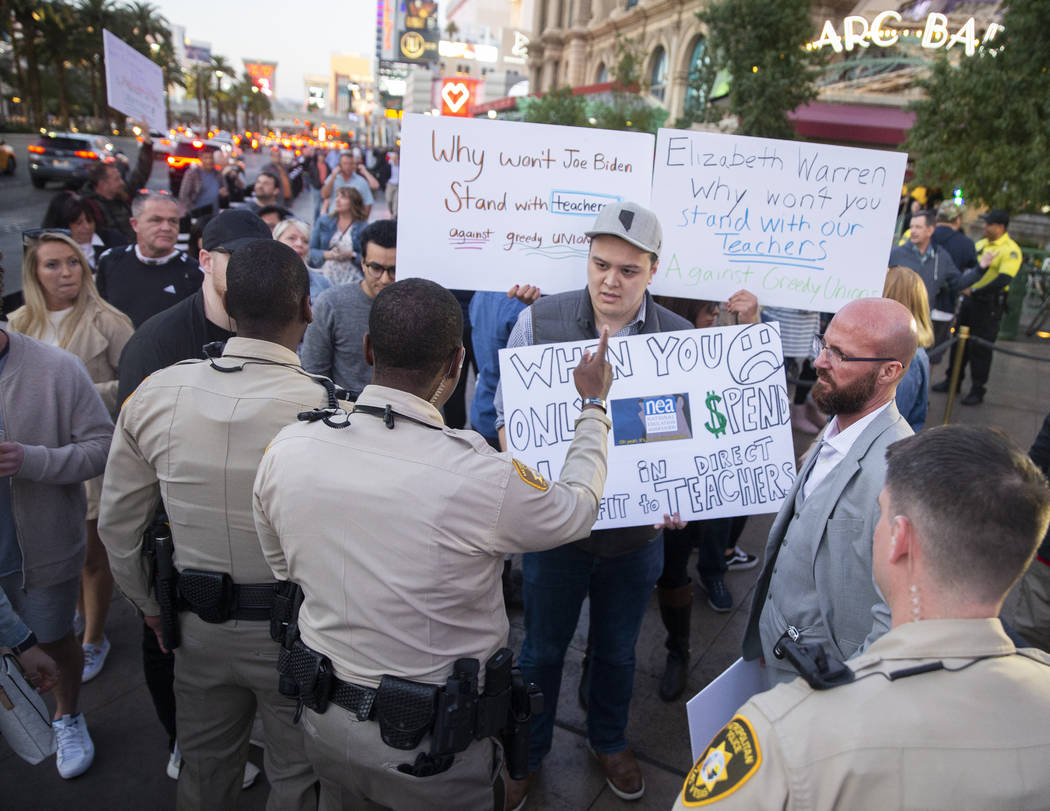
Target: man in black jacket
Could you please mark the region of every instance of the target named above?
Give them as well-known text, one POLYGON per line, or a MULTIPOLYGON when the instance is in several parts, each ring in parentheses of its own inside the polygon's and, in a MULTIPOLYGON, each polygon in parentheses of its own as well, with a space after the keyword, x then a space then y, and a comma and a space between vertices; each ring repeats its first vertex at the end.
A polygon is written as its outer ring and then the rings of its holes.
POLYGON ((130 222, 132 216, 131 201, 138 190, 145 187, 151 174, 153 161, 153 143, 147 136, 140 148, 135 168, 125 182, 115 164, 100 162, 92 167, 88 174, 88 181, 81 195, 96 203, 102 214, 103 222, 99 230, 99 236, 110 246, 133 244, 136 240, 136 234, 130 222))

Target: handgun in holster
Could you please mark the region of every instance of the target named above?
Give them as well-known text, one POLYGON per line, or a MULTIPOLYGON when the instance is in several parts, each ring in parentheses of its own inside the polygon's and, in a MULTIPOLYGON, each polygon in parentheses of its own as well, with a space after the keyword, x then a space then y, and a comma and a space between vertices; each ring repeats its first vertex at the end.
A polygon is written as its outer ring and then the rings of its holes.
POLYGON ((439 696, 432 738, 431 756, 452 754, 465 750, 472 741, 490 737, 499 737, 505 748, 508 771, 513 779, 523 779, 527 773, 528 746, 531 716, 542 712, 542 694, 535 684, 526 684, 519 668, 513 666, 513 656, 510 648, 501 648, 485 663, 485 691, 479 697, 477 690, 479 664, 476 659, 461 659, 456 662, 451 676, 439 696))
POLYGON ((326 711, 333 688, 333 672, 330 659, 306 646, 300 639, 298 617, 303 598, 302 588, 289 580, 278 585, 270 627, 271 637, 280 643, 277 665, 279 694, 296 700, 300 703, 295 718, 297 722, 303 705, 321 714, 326 711))
POLYGON ((147 530, 154 569, 153 580, 155 597, 160 609, 162 643, 167 650, 172 651, 180 645, 180 639, 178 619, 178 574, 173 561, 174 548, 170 528, 165 524, 155 524, 147 530))

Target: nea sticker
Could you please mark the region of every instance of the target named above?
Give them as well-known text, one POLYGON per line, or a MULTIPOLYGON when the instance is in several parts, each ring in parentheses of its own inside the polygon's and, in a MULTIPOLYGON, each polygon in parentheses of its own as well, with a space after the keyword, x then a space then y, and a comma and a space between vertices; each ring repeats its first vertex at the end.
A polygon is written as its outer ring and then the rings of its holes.
POLYGON ((527 484, 539 490, 544 491, 549 490, 549 484, 540 473, 514 459, 513 464, 520 478, 527 484))
POLYGON ((757 770, 761 762, 761 755, 757 739, 749 722, 741 715, 733 718, 714 738, 688 775, 683 788, 683 802, 686 807, 703 806, 729 795, 746 782, 757 770))

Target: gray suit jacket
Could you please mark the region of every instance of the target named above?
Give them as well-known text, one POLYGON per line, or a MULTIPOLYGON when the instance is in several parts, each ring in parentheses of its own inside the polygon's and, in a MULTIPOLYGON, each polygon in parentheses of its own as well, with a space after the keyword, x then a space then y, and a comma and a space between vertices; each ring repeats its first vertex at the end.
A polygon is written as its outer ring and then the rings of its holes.
MULTIPOLYGON (((806 501, 806 510, 798 518, 807 522, 801 532, 821 534, 813 566, 823 626, 830 631, 831 639, 803 641, 822 643, 829 654, 845 660, 890 629, 889 610, 874 584, 872 572, 872 545, 874 530, 879 518, 878 496, 884 486, 886 469, 885 451, 890 444, 914 433, 891 400, 888 407, 861 433, 846 456, 806 501)), ((759 621, 780 547, 796 514, 796 496, 817 456, 811 454, 780 509, 769 534, 764 557, 764 566, 756 587, 743 644, 743 658, 752 661, 763 654, 759 630, 759 621)))

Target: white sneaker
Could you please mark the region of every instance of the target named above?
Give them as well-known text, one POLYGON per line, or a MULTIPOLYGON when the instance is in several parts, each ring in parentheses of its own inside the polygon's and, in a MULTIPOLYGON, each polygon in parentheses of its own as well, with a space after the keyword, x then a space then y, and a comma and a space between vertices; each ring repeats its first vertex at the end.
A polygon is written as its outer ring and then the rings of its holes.
POLYGON ((170 755, 166 769, 166 773, 168 777, 174 780, 178 780, 181 772, 182 764, 181 752, 177 740, 170 755))
POLYGON ((260 769, 251 762, 246 762, 242 785, 242 789, 246 789, 253 785, 260 773, 260 769))
POLYGON ((111 649, 111 645, 108 639, 104 636, 101 646, 86 644, 82 645, 84 657, 84 666, 82 674, 82 683, 86 683, 95 678, 100 672, 111 649))
POLYGON ((82 713, 67 715, 53 721, 52 725, 56 735, 57 749, 57 769, 62 778, 69 779, 80 775, 88 769, 93 761, 94 747, 82 713))
POLYGON ((85 616, 77 609, 74 616, 74 631, 76 636, 80 637, 83 635, 85 628, 85 616))

